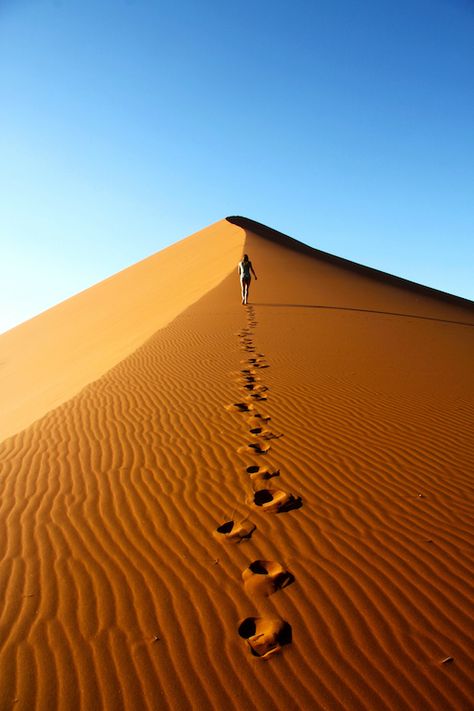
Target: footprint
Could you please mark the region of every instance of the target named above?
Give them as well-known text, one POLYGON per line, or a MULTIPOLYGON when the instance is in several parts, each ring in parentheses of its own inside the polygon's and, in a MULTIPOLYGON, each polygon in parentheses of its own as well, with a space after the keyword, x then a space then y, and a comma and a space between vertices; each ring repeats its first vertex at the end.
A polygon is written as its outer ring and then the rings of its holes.
POLYGON ((267 422, 271 420, 271 418, 269 415, 261 413, 257 411, 253 411, 247 421, 250 426, 261 426, 261 422, 267 422))
POLYGON ((269 480, 270 479, 275 477, 280 476, 280 469, 272 471, 265 467, 261 467, 257 465, 251 465, 246 468, 246 471, 253 483, 254 491, 260 488, 259 484, 269 480))
POLYGON ((265 429, 259 425, 251 427, 249 431, 254 437, 259 437, 265 440, 278 439, 284 436, 281 434, 276 434, 272 432, 268 429, 265 429))
POLYGON ((230 412, 234 412, 247 413, 252 411, 253 410, 253 406, 251 404, 243 402, 239 402, 229 405, 225 406, 225 409, 230 412))
POLYGON ((243 387, 250 385, 256 386, 258 383, 260 379, 255 376, 244 376, 240 375, 240 377, 236 378, 236 382, 243 387))
POLYGON ((285 512, 302 507, 302 501, 300 497, 296 497, 291 493, 276 489, 262 488, 253 492, 252 504, 266 512, 275 513, 285 512))
POLYGON ((255 358, 253 357, 248 359, 248 361, 249 365, 253 368, 260 369, 269 367, 269 364, 262 358, 255 358))
POLYGON ((268 399, 267 396, 259 392, 251 392, 247 397, 247 398, 259 401, 265 401, 268 399))
POLYGON ((256 368, 265 368, 269 367, 268 363, 267 363, 260 358, 259 358, 252 356, 246 360, 242 360, 241 363, 248 363, 251 367, 256 368))
POLYGON ((253 442, 238 448, 238 453, 248 453, 249 450, 256 454, 261 455, 265 455, 270 449, 270 445, 264 444, 257 442, 253 442))
POLYGON ((239 624, 238 631, 239 635, 246 640, 253 655, 261 659, 268 659, 276 653, 280 652, 282 646, 291 643, 292 639, 292 633, 291 626, 286 622, 278 618, 248 617, 239 624))
POLYGON ((241 378, 245 384, 255 384, 261 380, 255 375, 245 375, 241 378))
POLYGON ((256 528, 255 525, 246 519, 242 519, 241 521, 237 522, 233 520, 228 521, 218 527, 214 532, 215 536, 221 539, 225 539, 234 542, 239 543, 246 539, 249 539, 256 528))
POLYGON ((247 592, 251 597, 256 596, 263 596, 267 597, 294 582, 295 578, 284 566, 279 563, 274 561, 256 560, 249 565, 242 573, 242 578, 247 592))

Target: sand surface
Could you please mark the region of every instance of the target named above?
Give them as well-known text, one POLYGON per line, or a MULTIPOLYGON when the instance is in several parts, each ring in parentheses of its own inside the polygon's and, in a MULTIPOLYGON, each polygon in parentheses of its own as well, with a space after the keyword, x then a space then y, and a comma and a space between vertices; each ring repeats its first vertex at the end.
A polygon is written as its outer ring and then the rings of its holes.
MULTIPOLYGON (((217 280, 198 298, 181 297, 174 320, 159 330, 161 309, 172 309, 151 295, 144 328, 128 314, 113 333, 123 345, 128 327, 142 342, 110 369, 99 377, 84 354, 84 371, 95 375, 74 398, 56 386, 63 403, 1 444, 0 496, 1 668, 0 709, 213 709, 444 710, 473 708, 472 588, 474 353, 474 308, 467 303, 446 300, 343 268, 224 222, 212 226, 217 280), (251 284, 250 307, 241 306, 235 266, 242 251, 249 252, 259 279, 251 284), (149 313, 159 311, 152 336, 149 313)), ((74 303, 90 350, 106 325, 86 300, 74 303)), ((168 269, 180 270, 182 261, 200 262, 199 236, 184 241, 168 269)), ((55 330, 50 311, 35 319, 35 331, 61 343, 62 329, 55 330)), ((142 275, 133 267, 123 295, 127 304, 142 287, 142 275)))
POLYGON ((148 338, 214 287, 232 271, 240 258, 245 234, 243 230, 223 220, 198 232, 88 289, 0 336, 0 440, 23 429, 57 405, 63 403, 134 351, 148 338))

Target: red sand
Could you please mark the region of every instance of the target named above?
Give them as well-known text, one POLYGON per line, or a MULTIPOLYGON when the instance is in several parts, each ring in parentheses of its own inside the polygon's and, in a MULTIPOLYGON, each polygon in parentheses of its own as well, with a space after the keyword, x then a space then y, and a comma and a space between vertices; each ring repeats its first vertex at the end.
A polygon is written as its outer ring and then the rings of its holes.
POLYGON ((223 221, 45 313, 0 338, 2 360, 8 359, 10 389, 3 399, 8 437, 1 446, 0 498, 2 613, 0 708, 121 709, 469 709, 473 695, 472 587, 473 459, 472 449, 474 305, 328 259, 270 235, 271 239, 223 221), (259 279, 251 285, 249 308, 240 304, 236 265, 242 251, 249 253, 259 279), (212 281, 188 283, 182 273, 195 274, 212 258, 212 281), (160 285, 165 263, 170 289, 160 285), (78 353, 76 336, 85 348, 78 353))

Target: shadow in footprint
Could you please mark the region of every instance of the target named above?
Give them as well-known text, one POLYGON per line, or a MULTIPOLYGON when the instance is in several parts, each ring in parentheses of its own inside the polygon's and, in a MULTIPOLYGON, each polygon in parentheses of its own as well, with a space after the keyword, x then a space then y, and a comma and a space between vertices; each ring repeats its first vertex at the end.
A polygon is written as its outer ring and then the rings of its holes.
POLYGON ((276 489, 263 488, 254 491, 252 504, 264 511, 272 513, 282 513, 301 508, 303 506, 301 497, 296 497, 291 493, 276 489))
POLYGON ((249 451, 249 450, 256 454, 261 455, 265 455, 270 449, 270 445, 265 445, 258 442, 251 442, 244 446, 237 449, 238 453, 245 453, 249 451))
POLYGON ((250 566, 242 572, 242 577, 247 593, 251 596, 269 596, 294 582, 295 578, 284 566, 275 561, 257 560, 248 565, 250 566))
POLYGON ((267 422, 271 420, 270 416, 257 411, 253 411, 247 421, 250 426, 254 427, 261 426, 261 422, 267 422))
POLYGON ((280 476, 280 469, 272 471, 270 469, 256 465, 251 465, 246 468, 247 475, 248 474, 252 481, 255 488, 259 482, 263 482, 267 481, 272 478, 280 476))
POLYGON ((252 412, 253 408, 252 404, 242 402, 238 402, 230 405, 225 406, 225 409, 230 412, 247 413, 252 412))
POLYGON ((239 624, 238 631, 239 635, 246 640, 253 655, 261 659, 268 659, 276 653, 280 652, 282 646, 291 643, 292 639, 292 630, 290 624, 279 618, 248 617, 239 624))
POLYGON ((246 519, 242 519, 241 521, 237 522, 233 520, 228 521, 221 525, 214 531, 214 535, 219 538, 228 540, 234 542, 239 543, 250 538, 256 528, 255 525, 246 519))
POLYGON ((246 360, 240 362, 244 363, 248 363, 251 367, 256 368, 266 368, 270 365, 261 359, 263 358, 251 357, 246 360))
POLYGON ((253 436, 258 437, 265 440, 278 439, 284 436, 281 434, 274 434, 269 430, 259 426, 255 426, 257 427, 252 427, 249 431, 253 436))
POLYGON ((265 401, 269 398, 267 396, 259 392, 251 392, 247 397, 257 401, 265 401))

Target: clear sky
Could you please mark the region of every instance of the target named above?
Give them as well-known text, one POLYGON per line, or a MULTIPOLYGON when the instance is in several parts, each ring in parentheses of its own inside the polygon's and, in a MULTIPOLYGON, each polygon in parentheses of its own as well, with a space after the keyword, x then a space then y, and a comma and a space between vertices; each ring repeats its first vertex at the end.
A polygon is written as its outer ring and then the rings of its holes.
POLYGON ((474 300, 474 0, 258 0, 232 3, 207 0, 0 0, 0 332, 228 214, 248 216, 326 251, 474 300))

